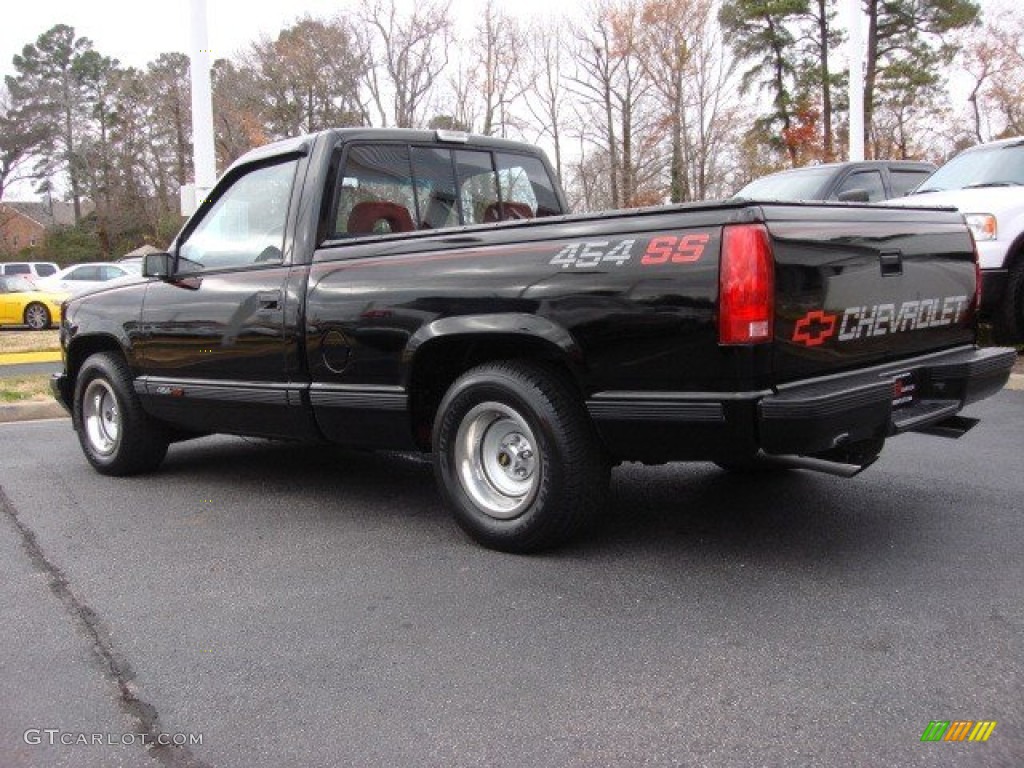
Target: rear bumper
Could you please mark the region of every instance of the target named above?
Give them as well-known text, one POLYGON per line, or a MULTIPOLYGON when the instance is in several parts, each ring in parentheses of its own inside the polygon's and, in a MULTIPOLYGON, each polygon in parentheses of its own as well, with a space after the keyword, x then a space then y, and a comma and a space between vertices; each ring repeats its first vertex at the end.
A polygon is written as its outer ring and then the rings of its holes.
POLYGON ((904 432, 925 430, 952 418, 967 404, 989 397, 1005 385, 1017 355, 1014 349, 965 347, 835 376, 790 384, 768 391, 744 393, 665 393, 599 392, 586 405, 610 454, 622 460, 664 461, 683 460, 733 460, 758 454, 809 456, 828 454, 845 446, 862 445, 904 432))

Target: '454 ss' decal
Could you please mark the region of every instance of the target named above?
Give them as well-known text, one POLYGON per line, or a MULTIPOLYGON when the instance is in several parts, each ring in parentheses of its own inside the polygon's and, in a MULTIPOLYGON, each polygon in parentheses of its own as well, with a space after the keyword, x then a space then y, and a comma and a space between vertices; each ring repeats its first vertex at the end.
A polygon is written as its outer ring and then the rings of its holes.
MULTIPOLYGON (((585 241, 566 244, 550 261, 551 265, 560 266, 564 269, 592 269, 604 265, 621 267, 632 261, 638 239, 628 239, 615 241, 585 241)), ((647 240, 639 260, 640 266, 649 266, 669 264, 689 264, 700 260, 710 239, 710 233, 691 233, 684 235, 656 235, 647 240)))

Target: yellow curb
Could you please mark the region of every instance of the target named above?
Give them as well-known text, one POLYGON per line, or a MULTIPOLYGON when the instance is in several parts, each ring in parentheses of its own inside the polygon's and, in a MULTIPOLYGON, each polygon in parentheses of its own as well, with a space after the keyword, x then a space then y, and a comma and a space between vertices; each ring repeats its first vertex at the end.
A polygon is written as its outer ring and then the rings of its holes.
POLYGON ((41 352, 32 352, 8 353, 0 354, 0 365, 12 365, 38 363, 53 362, 59 362, 61 359, 61 351, 43 351, 41 352))

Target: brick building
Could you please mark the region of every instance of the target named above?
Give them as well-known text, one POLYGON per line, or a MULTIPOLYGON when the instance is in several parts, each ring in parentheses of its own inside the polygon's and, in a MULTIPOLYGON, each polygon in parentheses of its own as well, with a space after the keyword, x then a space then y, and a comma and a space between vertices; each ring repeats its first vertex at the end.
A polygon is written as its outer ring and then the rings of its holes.
MULTIPOLYGON (((74 209, 72 203, 56 202, 26 202, 6 201, 0 203, 0 255, 15 256, 25 249, 34 247, 41 244, 49 232, 74 224, 74 209)), ((83 215, 92 210, 92 204, 86 205, 83 200, 83 215)))

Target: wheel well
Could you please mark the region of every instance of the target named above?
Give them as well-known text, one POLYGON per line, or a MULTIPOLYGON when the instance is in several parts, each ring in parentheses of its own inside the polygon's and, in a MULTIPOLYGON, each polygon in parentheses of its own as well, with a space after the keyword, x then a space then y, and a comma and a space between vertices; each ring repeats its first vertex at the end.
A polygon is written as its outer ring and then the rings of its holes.
POLYGON ((119 343, 111 336, 89 336, 79 339, 75 339, 68 348, 67 357, 67 374, 72 393, 79 370, 89 356, 99 352, 113 352, 124 358, 123 351, 119 343))
POLYGON ((578 372, 560 349, 549 342, 533 337, 512 334, 504 335, 464 335, 440 338, 426 344, 416 353, 408 382, 409 402, 414 437, 419 448, 429 451, 434 419, 439 405, 444 395, 457 378, 467 371, 484 363, 513 359, 543 361, 562 369, 574 384, 579 385, 578 372))

